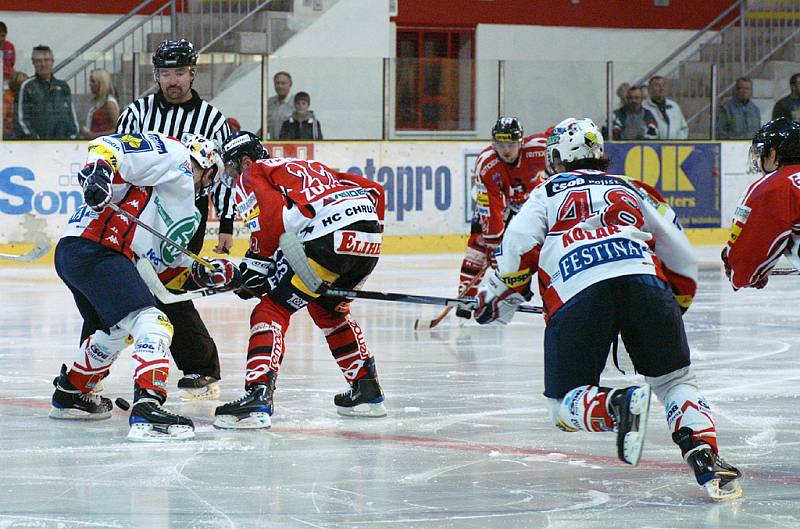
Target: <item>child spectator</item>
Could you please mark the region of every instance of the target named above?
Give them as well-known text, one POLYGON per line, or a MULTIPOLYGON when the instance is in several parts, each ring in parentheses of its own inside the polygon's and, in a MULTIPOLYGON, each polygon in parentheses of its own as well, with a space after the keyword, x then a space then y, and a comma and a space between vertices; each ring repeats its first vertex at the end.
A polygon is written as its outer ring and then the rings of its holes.
POLYGON ((319 140, 323 139, 320 122, 315 117, 314 112, 310 110, 310 95, 305 92, 298 92, 294 98, 294 104, 295 110, 289 118, 282 123, 279 139, 298 140, 310 139, 313 140, 319 140))

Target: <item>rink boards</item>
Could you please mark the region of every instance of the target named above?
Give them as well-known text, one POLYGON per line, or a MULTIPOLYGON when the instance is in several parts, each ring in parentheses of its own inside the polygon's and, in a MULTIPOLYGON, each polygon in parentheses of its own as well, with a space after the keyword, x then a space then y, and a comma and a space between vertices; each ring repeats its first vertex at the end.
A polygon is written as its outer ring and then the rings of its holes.
MULTIPOLYGON (((331 141, 313 144, 303 143, 267 145, 273 154, 317 159, 336 169, 359 173, 382 184, 386 191, 387 205, 384 250, 389 253, 461 252, 468 232, 472 208, 470 175, 477 155, 488 144, 475 141, 331 141)), ((718 244, 725 240, 729 215, 741 193, 754 176, 746 170, 749 142, 692 142, 659 143, 622 142, 608 145, 606 150, 612 159, 611 170, 639 178, 659 189, 676 209, 693 242, 700 244, 718 244)), ((56 240, 82 198, 76 175, 86 157, 86 142, 0 142, 0 252, 10 252, 9 243, 32 243, 41 238, 56 240)), ((242 225, 236 224, 237 253, 244 252, 247 236, 242 225)), ((218 225, 211 221, 206 239, 216 239, 218 225)))

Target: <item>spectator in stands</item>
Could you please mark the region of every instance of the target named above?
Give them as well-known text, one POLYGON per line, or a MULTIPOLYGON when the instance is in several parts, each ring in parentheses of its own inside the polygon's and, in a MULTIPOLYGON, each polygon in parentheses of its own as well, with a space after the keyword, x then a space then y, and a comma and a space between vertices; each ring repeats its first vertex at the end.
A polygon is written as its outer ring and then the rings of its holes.
POLYGON ((716 126, 718 139, 751 139, 761 126, 761 116, 759 108, 751 101, 752 91, 752 81, 748 78, 743 77, 736 80, 733 96, 724 100, 719 109, 716 126))
POLYGON ((629 82, 622 82, 617 88, 615 92, 619 100, 619 105, 624 106, 627 102, 627 94, 631 86, 629 82))
POLYGON ((795 121, 800 121, 800 73, 795 73, 790 78, 790 94, 776 102, 773 109, 772 116, 772 120, 782 117, 795 121))
POLYGON ((17 95, 13 129, 14 139, 76 139, 79 131, 70 89, 66 82, 53 77, 53 68, 54 60, 51 48, 43 44, 33 47, 32 59, 35 75, 23 82, 17 95))
POLYGON ((112 85, 109 72, 104 69, 96 69, 91 71, 89 80, 92 94, 92 105, 87 116, 86 125, 81 128, 81 136, 85 139, 92 139, 102 136, 116 133, 116 123, 120 113, 119 105, 115 97, 115 91, 112 85))
POLYGON ((8 83, 8 89, 5 90, 3 96, 3 111, 4 115, 3 120, 3 139, 13 139, 13 134, 12 132, 15 108, 15 100, 21 84, 28 78, 28 75, 20 71, 16 71, 12 75, 8 83))
POLYGON ((13 43, 6 39, 7 33, 7 27, 4 22, 0 22, 0 49, 3 53, 3 77, 4 83, 9 82, 12 74, 14 73, 15 59, 16 55, 13 43))
POLYGON ((291 97, 292 77, 288 72, 282 71, 275 74, 273 78, 274 86, 276 94, 268 99, 268 128, 269 138, 274 140, 280 138, 280 132, 283 122, 291 116, 294 111, 293 101, 291 97))
POLYGON ((678 104, 673 100, 666 98, 666 80, 660 76, 653 76, 648 83, 648 91, 650 98, 644 101, 642 105, 644 108, 650 111, 656 120, 658 131, 658 139, 665 140, 669 139, 674 140, 682 140, 688 138, 688 126, 683 114, 678 104))
MULTIPOLYGON (((612 139, 619 140, 651 140, 658 139, 658 132, 656 119, 650 111, 642 107, 642 95, 640 87, 630 86, 625 96, 625 105, 614 111, 612 126, 612 139)), ((607 134, 604 129, 603 134, 607 134)))
POLYGON ((315 117, 314 112, 310 110, 310 95, 305 92, 298 92, 294 97, 294 111, 290 117, 284 121, 281 127, 279 137, 280 139, 295 140, 323 140, 320 123, 315 117))
POLYGON ((236 119, 232 117, 230 117, 226 119, 226 123, 227 123, 230 130, 230 133, 237 132, 241 131, 241 127, 240 122, 236 119))

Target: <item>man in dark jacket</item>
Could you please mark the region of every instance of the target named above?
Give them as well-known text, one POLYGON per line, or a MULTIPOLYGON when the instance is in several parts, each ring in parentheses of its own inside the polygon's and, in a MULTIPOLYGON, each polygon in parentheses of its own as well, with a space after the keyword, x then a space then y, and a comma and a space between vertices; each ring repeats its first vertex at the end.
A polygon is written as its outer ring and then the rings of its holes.
POLYGON ((309 110, 310 106, 310 95, 305 92, 298 92, 294 98, 294 102, 295 110, 291 117, 283 122, 280 133, 280 139, 294 140, 323 140, 320 123, 316 118, 313 111, 309 110))
POLYGON ((23 82, 15 99, 13 134, 16 139, 76 139, 79 130, 75 112, 72 102, 70 89, 66 82, 53 77, 54 60, 52 50, 47 46, 39 45, 33 48, 32 59, 36 75, 23 82))

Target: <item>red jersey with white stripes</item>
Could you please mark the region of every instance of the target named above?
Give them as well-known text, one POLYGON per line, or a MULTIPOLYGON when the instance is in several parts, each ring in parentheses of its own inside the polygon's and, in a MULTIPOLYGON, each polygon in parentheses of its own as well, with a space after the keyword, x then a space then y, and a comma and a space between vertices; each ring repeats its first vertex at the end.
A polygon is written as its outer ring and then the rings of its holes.
POLYGON ((797 267, 797 244, 800 240, 800 165, 789 165, 763 176, 750 185, 743 195, 734 212, 730 237, 727 246, 727 260, 731 272, 729 277, 734 289, 753 286, 769 273, 783 253, 797 267))
POLYGON ((257 161, 241 174, 237 182, 236 201, 239 212, 251 234, 250 250, 261 256, 270 257, 278 249, 280 235, 286 232, 296 233, 301 241, 313 240, 362 220, 383 222, 385 205, 384 192, 380 184, 358 175, 338 172, 317 161, 288 158, 270 158, 257 161))
POLYGON ((512 214, 516 214, 528 198, 531 192, 545 177, 545 152, 546 136, 537 134, 525 137, 517 162, 513 164, 504 163, 491 146, 482 151, 476 162, 474 173, 474 180, 477 192, 476 206, 484 238, 489 242, 499 242, 505 229, 506 221, 512 214))

